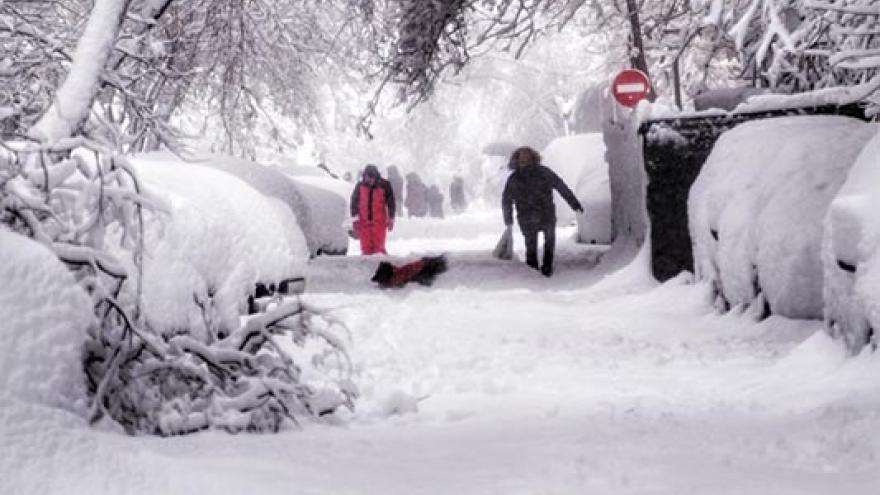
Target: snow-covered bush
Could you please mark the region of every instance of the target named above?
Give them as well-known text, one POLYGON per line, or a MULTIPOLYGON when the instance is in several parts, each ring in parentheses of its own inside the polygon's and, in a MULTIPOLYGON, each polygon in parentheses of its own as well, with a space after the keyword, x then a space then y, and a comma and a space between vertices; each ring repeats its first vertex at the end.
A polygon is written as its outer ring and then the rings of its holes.
POLYGON ((829 203, 842 183, 856 156, 873 131, 868 124, 844 117, 798 116, 753 121, 737 127, 721 136, 691 189, 688 202, 689 224, 694 253, 697 277, 712 281, 724 306, 752 303, 760 295, 770 312, 790 317, 819 318, 822 314, 822 282, 820 252, 823 219, 829 203))
POLYGON ((50 249, 25 236, 4 230, 0 227, 0 303, 0 336, 4 344, 0 347, 0 395, 9 395, 20 399, 84 412, 86 400, 86 381, 82 365, 83 343, 87 334, 96 324, 91 298, 77 282, 71 272, 50 249))
MULTIPOLYGON (((266 166, 247 160, 226 156, 209 156, 199 161, 204 165, 219 169, 236 176, 264 195, 280 200, 293 212, 305 237, 310 255, 315 256, 322 253, 331 254, 344 254, 347 249, 347 235, 344 227, 347 197, 341 198, 321 188, 302 181, 296 181, 276 168, 266 166)), ((308 167, 316 173, 303 176, 315 179, 333 180, 321 170, 314 167, 308 167)), ((306 167, 297 167, 306 175, 306 167)))
POLYGON ((845 182, 832 202, 826 215, 823 242, 825 317, 832 334, 843 339, 851 351, 856 352, 868 343, 879 344, 875 329, 880 328, 880 218, 876 215, 880 208, 880 131, 877 126, 872 126, 874 137, 864 148, 853 166, 845 182))
POLYGON ((605 160, 605 148, 602 133, 590 133, 563 137, 552 141, 542 152, 543 163, 555 171, 575 193, 585 210, 584 215, 577 215, 558 197, 556 202, 557 216, 560 223, 567 223, 576 218, 578 226, 578 241, 586 243, 609 243, 611 239, 611 194, 609 185, 608 166, 605 160))

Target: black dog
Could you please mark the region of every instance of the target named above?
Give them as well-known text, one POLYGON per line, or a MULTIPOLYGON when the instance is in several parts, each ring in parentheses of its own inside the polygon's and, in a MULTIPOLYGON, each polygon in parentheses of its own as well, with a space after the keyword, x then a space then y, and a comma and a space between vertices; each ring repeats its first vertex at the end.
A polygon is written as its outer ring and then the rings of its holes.
POLYGON ((371 281, 378 283, 381 288, 400 288, 412 281, 427 286, 431 286, 437 276, 447 270, 447 262, 444 255, 432 257, 424 257, 416 261, 400 266, 396 266, 388 262, 380 262, 380 263, 371 281))

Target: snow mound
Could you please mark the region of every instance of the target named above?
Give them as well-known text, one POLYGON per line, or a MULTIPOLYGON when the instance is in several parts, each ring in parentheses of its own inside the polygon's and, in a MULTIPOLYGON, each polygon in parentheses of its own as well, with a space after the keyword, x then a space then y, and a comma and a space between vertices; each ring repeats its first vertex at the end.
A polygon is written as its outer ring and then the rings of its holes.
POLYGON ((236 176, 264 195, 280 200, 292 210, 298 221, 306 240, 310 255, 315 256, 322 253, 337 254, 346 252, 348 244, 346 231, 343 226, 346 217, 345 212, 347 203, 346 196, 341 197, 305 181, 310 180, 320 183, 334 180, 315 167, 296 167, 295 170, 303 175, 300 181, 294 180, 277 168, 266 166, 246 160, 228 156, 211 156, 204 159, 204 164, 224 171, 236 176))
POLYGON ((418 398, 401 390, 394 390, 383 399, 381 406, 381 412, 384 417, 396 415, 403 415, 417 413, 419 409, 418 406, 418 398))
POLYGON ((855 119, 833 116, 797 116, 753 121, 737 127, 720 137, 690 192, 688 208, 696 271, 699 278, 712 281, 726 305, 748 305, 762 294, 771 312, 793 318, 821 318, 823 308, 821 262, 822 219, 860 149, 875 131, 873 127, 855 119))
POLYGON ((143 297, 148 321, 156 329, 165 332, 187 329, 193 331, 208 328, 235 328, 244 302, 258 281, 268 284, 304 276, 308 250, 295 216, 281 201, 264 196, 235 176, 210 167, 181 161, 168 155, 152 154, 136 156, 132 161, 148 195, 166 209, 146 214, 143 297))
POLYGON ((3 344, 0 348, 0 395, 7 395, 30 402, 76 410, 84 410, 86 397, 85 378, 82 366, 82 347, 89 330, 94 324, 93 304, 90 298, 74 279, 71 273, 48 248, 20 234, 0 230, 0 308, 0 334, 3 344))
POLYGON ((825 316, 833 335, 842 337, 851 351, 856 351, 871 341, 878 343, 873 329, 880 328, 880 218, 876 215, 880 208, 880 191, 876 188, 880 181, 880 127, 872 125, 873 138, 862 150, 843 185, 832 202, 825 218, 822 252, 824 277, 825 316))
POLYGON ((608 166, 605 159, 605 147, 602 133, 590 133, 563 137, 553 141, 544 149, 542 156, 544 164, 554 170, 575 193, 585 210, 584 215, 576 215, 560 197, 556 198, 557 217, 560 223, 564 224, 576 219, 578 226, 578 241, 586 243, 611 243, 611 195, 609 183, 608 166))

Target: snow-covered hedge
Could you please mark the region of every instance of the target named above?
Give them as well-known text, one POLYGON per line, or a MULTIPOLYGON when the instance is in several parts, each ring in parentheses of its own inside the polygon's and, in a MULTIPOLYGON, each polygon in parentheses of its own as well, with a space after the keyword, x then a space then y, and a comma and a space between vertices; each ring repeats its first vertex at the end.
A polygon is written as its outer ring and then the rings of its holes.
POLYGON ((799 116, 760 120, 743 124, 721 136, 691 189, 688 202, 689 220, 697 277, 712 281, 724 306, 751 304, 759 295, 770 312, 795 318, 821 318, 823 310, 822 267, 820 256, 823 220, 829 203, 843 182, 856 156, 875 130, 869 125, 851 118, 831 116, 799 116))
POLYGON ((237 158, 225 156, 210 156, 202 160, 203 164, 228 172, 243 180, 262 194, 280 200, 292 210, 298 221, 307 244, 310 255, 315 256, 322 253, 331 254, 343 254, 347 251, 348 239, 344 224, 346 217, 347 196, 342 197, 318 186, 304 181, 311 180, 328 182, 334 180, 319 169, 312 167, 296 167, 298 173, 302 175, 301 180, 296 180, 276 168, 237 158))
POLYGON ((847 179, 832 202, 825 218, 823 245, 825 316, 832 334, 844 339, 850 349, 854 352, 871 341, 875 345, 879 342, 875 329, 880 328, 880 216, 880 138, 880 127, 873 125, 873 139, 865 146, 852 168, 847 179))
POLYGON ((542 152, 543 163, 555 171, 575 193, 585 210, 585 214, 577 215, 558 197, 556 203, 558 221, 565 224, 576 218, 578 226, 578 241, 586 243, 611 243, 611 194, 609 185, 608 166, 605 160, 605 148, 602 133, 591 133, 563 137, 553 140, 542 152))
POLYGON ((281 201, 263 195, 235 176, 207 166, 184 162, 164 154, 150 154, 136 157, 132 162, 143 183, 146 194, 158 204, 158 210, 146 213, 143 292, 143 301, 149 323, 156 330, 165 333, 185 330, 200 335, 210 327, 215 331, 237 327, 243 303, 252 292, 257 282, 271 284, 304 277, 308 251, 296 218, 289 208, 281 201))
POLYGON ((91 298, 76 281, 69 268, 59 261, 56 255, 43 245, 19 234, 5 231, 0 228, 0 326, 0 396, 7 395, 23 400, 80 411, 85 411, 86 393, 86 382, 82 364, 83 344, 90 329, 96 325, 91 298))

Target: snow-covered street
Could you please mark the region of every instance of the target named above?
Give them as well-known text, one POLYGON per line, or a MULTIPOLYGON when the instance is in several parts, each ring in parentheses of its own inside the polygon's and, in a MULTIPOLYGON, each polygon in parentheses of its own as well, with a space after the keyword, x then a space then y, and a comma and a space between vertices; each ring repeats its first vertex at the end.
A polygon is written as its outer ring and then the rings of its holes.
POLYGON ((272 435, 231 435, 213 431, 168 439, 126 436, 104 424, 92 429, 79 416, 20 402, 0 403, 0 493, 179 494, 620 494, 625 493, 704 494, 874 494, 880 486, 880 393, 874 380, 880 370, 880 359, 869 352, 851 359, 821 331, 821 323, 771 318, 757 325, 749 314, 715 315, 708 301, 708 288, 680 277, 659 287, 650 282, 640 260, 607 277, 606 248, 571 243, 572 228, 561 228, 557 275, 548 280, 516 261, 503 263, 490 257, 500 221, 498 211, 433 220, 399 220, 388 249, 403 260, 418 254, 449 252, 451 267, 433 286, 381 291, 368 282, 377 261, 374 257, 320 257, 312 261, 307 301, 329 309, 347 323, 352 335, 351 350, 362 395, 353 414, 272 435))
POLYGON ((426 1, 0 0, 0 495, 880 495, 880 78, 880 0, 426 1))

